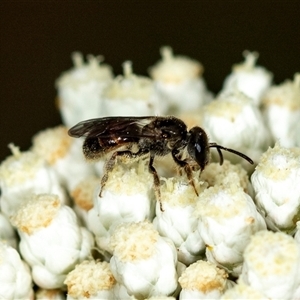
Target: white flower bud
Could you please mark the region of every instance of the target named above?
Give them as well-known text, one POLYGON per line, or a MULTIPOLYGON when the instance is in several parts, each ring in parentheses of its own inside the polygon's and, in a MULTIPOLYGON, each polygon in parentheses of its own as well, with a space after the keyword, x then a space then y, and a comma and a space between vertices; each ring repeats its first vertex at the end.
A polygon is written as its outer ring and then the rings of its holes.
MULTIPOLYGON (((214 101, 204 107, 203 126, 207 132, 212 142, 215 142, 223 146, 237 150, 249 156, 252 160, 257 162, 259 160, 260 156, 272 143, 272 138, 265 124, 262 116, 258 108, 254 105, 250 99, 239 91, 236 90, 226 94, 222 94, 214 101)), ((241 157, 227 151, 223 151, 224 157, 235 163, 239 162, 250 172, 254 167, 251 165, 241 157)))
POLYGON ((299 131, 296 129, 297 125, 299 129, 300 111, 300 72, 294 75, 294 81, 287 80, 278 86, 274 86, 269 89, 264 96, 263 102, 264 106, 264 114, 271 132, 275 140, 279 140, 281 145, 287 147, 299 146, 300 142, 299 135, 299 131))
MULTIPOLYGON (((204 256, 205 249, 205 245, 197 229, 198 225, 198 219, 194 214, 196 203, 198 198, 193 187, 188 183, 181 182, 181 178, 174 177, 169 179, 164 179, 164 184, 161 185, 161 195, 163 212, 161 211, 159 203, 157 203, 156 212, 156 216, 153 222, 154 226, 162 236, 170 238, 174 243, 178 252, 178 260, 187 265, 196 261, 204 256)), ((202 185, 195 175, 194 180, 198 193, 200 193, 205 189, 206 185, 202 185)))
POLYGON ((240 186, 233 183, 222 186, 216 186, 206 189, 199 197, 199 201, 197 205, 196 212, 199 217, 199 222, 198 229, 206 245, 206 254, 208 261, 218 264, 225 268, 235 276, 240 274, 243 261, 243 252, 250 240, 251 235, 260 230, 266 229, 266 225, 263 217, 259 214, 253 201, 249 195, 245 193, 240 186))
POLYGON ((17 299, 24 300, 34 300, 34 295, 32 287, 32 280, 28 266, 22 261, 18 252, 13 248, 8 245, 2 241, 0 241, 0 299, 13 300, 17 299))
POLYGON ((152 296, 165 295, 172 295, 176 290, 178 285, 176 268, 177 260, 177 253, 174 244, 169 240, 159 236, 158 232, 154 229, 152 224, 147 222, 140 222, 138 223, 125 223, 118 226, 114 232, 111 239, 111 246, 113 250, 113 255, 110 261, 111 270, 117 281, 126 287, 129 295, 132 295, 138 299, 144 299, 152 296))
POLYGON ((257 233, 252 237, 250 243, 246 248, 244 254, 244 260, 243 271, 240 278, 243 282, 264 295, 269 299, 299 299, 300 295, 300 248, 296 241, 290 236, 281 232, 274 233, 266 230, 257 233))
POLYGON ((256 194, 256 204, 263 210, 267 217, 269 222, 282 230, 292 231, 296 228, 296 223, 299 219, 300 193, 300 187, 299 183, 300 179, 300 153, 299 149, 289 149, 282 147, 277 143, 274 148, 269 148, 262 156, 260 161, 251 177, 251 181, 256 194))
POLYGON ((103 107, 102 94, 104 89, 112 79, 112 72, 110 66, 99 64, 104 58, 100 56, 96 57, 92 55, 87 56, 88 62, 85 64, 81 53, 75 52, 72 56, 74 68, 63 73, 56 81, 56 87, 58 91, 58 105, 62 118, 64 124, 68 127, 70 127, 83 120, 97 117, 104 116, 103 107))
POLYGON ((95 193, 94 200, 94 207, 88 213, 88 227, 95 235, 95 239, 98 246, 103 250, 111 252, 110 246, 109 246, 111 231, 116 225, 125 222, 137 222, 147 220, 152 220, 154 216, 155 204, 155 198, 153 190, 153 177, 148 170, 148 166, 145 161, 139 160, 139 161, 127 164, 118 163, 108 175, 108 179, 102 192, 102 197, 99 197, 99 190, 95 193))
POLYGON ((227 279, 228 275, 225 270, 219 268, 212 263, 203 260, 199 260, 188 267, 186 269, 182 274, 178 280, 182 288, 179 299, 181 300, 196 299, 219 299, 224 292, 229 288, 235 284, 227 279))
POLYGON ((42 157, 56 173, 61 184, 66 187, 69 191, 81 180, 86 177, 94 174, 95 172, 92 165, 87 163, 82 153, 81 140, 77 140, 73 139, 68 135, 66 127, 61 125, 56 127, 44 130, 40 132, 33 137, 33 142, 32 151, 42 157))
POLYGON ((65 192, 58 182, 58 179, 55 173, 46 163, 41 157, 31 151, 20 152, 17 146, 10 145, 13 154, 7 158, 1 163, 0 168, 1 206, 1 211, 7 216, 11 216, 19 207, 21 203, 25 201, 25 198, 33 193, 48 193, 57 194, 64 203, 68 201, 65 192))
POLYGON ((35 196, 20 207, 12 218, 13 225, 17 227, 21 239, 20 244, 20 251, 22 255, 32 268, 32 274, 34 282, 40 287, 50 289, 61 288, 68 272, 78 263, 84 260, 90 254, 90 250, 94 243, 91 233, 84 228, 79 226, 74 212, 70 207, 63 205, 57 196, 49 194, 40 194, 35 196))
POLYGON ((168 47, 161 48, 162 60, 150 69, 150 74, 154 81, 157 92, 163 101, 167 103, 168 107, 168 113, 188 111, 193 111, 199 109, 204 103, 209 101, 212 97, 206 88, 206 85, 202 77, 203 69, 202 65, 196 61, 183 56, 173 56, 172 49, 168 47))
POLYGON ((243 56, 244 54, 245 60, 243 63, 234 66, 231 74, 227 76, 224 82, 222 92, 226 92, 237 89, 242 92, 254 101, 252 102, 257 106, 259 106, 261 102, 261 99, 264 93, 269 87, 271 84, 273 75, 264 68, 256 65, 255 64, 258 57, 259 56, 257 52, 244 51, 243 56))
MULTIPOLYGON (((69 273, 66 278, 65 283, 67 286, 68 300, 83 299, 95 299, 112 300, 116 299, 114 292, 114 288, 116 284, 116 281, 110 269, 109 263, 105 262, 96 261, 90 260, 92 261, 84 261, 77 265, 74 270, 69 273)), ((129 299, 129 295, 125 298, 129 299)))
POLYGON ((105 114, 108 116, 133 116, 161 115, 165 113, 165 111, 155 92, 153 83, 151 79, 146 77, 136 75, 132 73, 131 61, 127 61, 123 63, 124 72, 124 76, 118 76, 112 81, 104 91, 103 98, 105 110, 105 114))

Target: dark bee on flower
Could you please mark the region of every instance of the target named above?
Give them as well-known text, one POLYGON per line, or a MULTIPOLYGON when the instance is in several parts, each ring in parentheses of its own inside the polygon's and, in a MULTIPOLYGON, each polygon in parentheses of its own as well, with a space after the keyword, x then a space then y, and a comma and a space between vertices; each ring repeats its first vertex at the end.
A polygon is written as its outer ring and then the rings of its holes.
POLYGON ((118 157, 136 158, 149 155, 149 172, 153 174, 155 191, 158 199, 160 202, 160 181, 156 170, 153 165, 155 156, 164 156, 171 153, 173 159, 178 166, 184 170, 197 195, 198 195, 192 176, 192 170, 191 161, 193 161, 198 165, 202 171, 209 162, 210 152, 210 148, 216 148, 220 157, 220 164, 223 164, 223 156, 221 150, 231 152, 243 158, 253 165, 253 161, 249 157, 242 153, 232 149, 226 148, 218 144, 209 142, 206 132, 200 127, 193 127, 188 131, 185 123, 181 120, 173 116, 165 117, 148 116, 144 117, 109 117, 86 120, 79 123, 69 130, 69 135, 76 138, 85 137, 83 145, 83 152, 86 158, 90 160, 98 160, 108 153, 113 152, 112 156, 107 161, 104 174, 101 183, 100 198, 109 174, 113 168, 118 157), (182 160, 182 151, 186 149, 189 157, 182 160))

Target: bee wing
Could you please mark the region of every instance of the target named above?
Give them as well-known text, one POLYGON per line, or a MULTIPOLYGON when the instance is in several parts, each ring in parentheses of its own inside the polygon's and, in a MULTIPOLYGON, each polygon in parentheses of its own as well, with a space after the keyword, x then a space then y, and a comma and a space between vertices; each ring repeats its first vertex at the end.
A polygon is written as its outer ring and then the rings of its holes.
POLYGON ((103 137, 101 138, 109 137, 113 134, 122 137, 154 137, 154 133, 149 131, 144 133, 141 135, 142 130, 144 126, 150 123, 155 117, 108 117, 106 118, 99 118, 82 121, 73 127, 69 129, 69 135, 73 137, 103 137))

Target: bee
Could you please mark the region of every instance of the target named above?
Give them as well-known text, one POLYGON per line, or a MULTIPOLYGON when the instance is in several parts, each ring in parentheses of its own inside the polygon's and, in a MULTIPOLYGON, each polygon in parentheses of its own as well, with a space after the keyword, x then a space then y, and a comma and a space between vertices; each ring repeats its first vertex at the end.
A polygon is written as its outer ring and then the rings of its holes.
POLYGON ((108 177, 114 166, 118 157, 136 158, 149 155, 149 172, 153 175, 156 197, 160 202, 160 207, 162 211, 160 188, 160 181, 156 170, 153 165, 155 156, 164 156, 171 153, 174 162, 185 172, 190 183, 194 189, 197 196, 198 194, 192 175, 193 169, 191 165, 191 161, 196 163, 202 171, 209 162, 210 152, 210 148, 216 148, 220 158, 220 164, 223 164, 223 156, 221 150, 227 151, 235 154, 253 164, 252 159, 242 153, 232 149, 210 142, 206 133, 201 127, 195 126, 188 131, 185 123, 181 120, 173 116, 164 117, 152 116, 146 116, 144 117, 111 117, 97 118, 83 121, 68 130, 69 135, 76 138, 85 137, 83 145, 83 152, 85 157, 89 160, 97 160, 102 158, 108 153, 113 152, 111 156, 107 161, 104 174, 101 181, 100 197, 107 181, 108 177), (189 157, 182 159, 182 152, 185 148, 189 157))

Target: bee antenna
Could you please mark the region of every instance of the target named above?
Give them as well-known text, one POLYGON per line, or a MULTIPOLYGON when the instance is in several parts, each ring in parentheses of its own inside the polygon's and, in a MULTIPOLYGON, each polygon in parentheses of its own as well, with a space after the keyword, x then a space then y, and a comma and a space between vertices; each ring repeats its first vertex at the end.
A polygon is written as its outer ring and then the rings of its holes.
POLYGON ((222 165, 224 160, 223 158, 223 154, 222 154, 221 150, 227 151, 235 154, 241 157, 246 160, 251 164, 254 164, 253 160, 244 154, 240 152, 233 149, 227 148, 222 146, 215 143, 209 143, 209 147, 212 148, 216 148, 218 152, 220 159, 220 165, 222 165))

